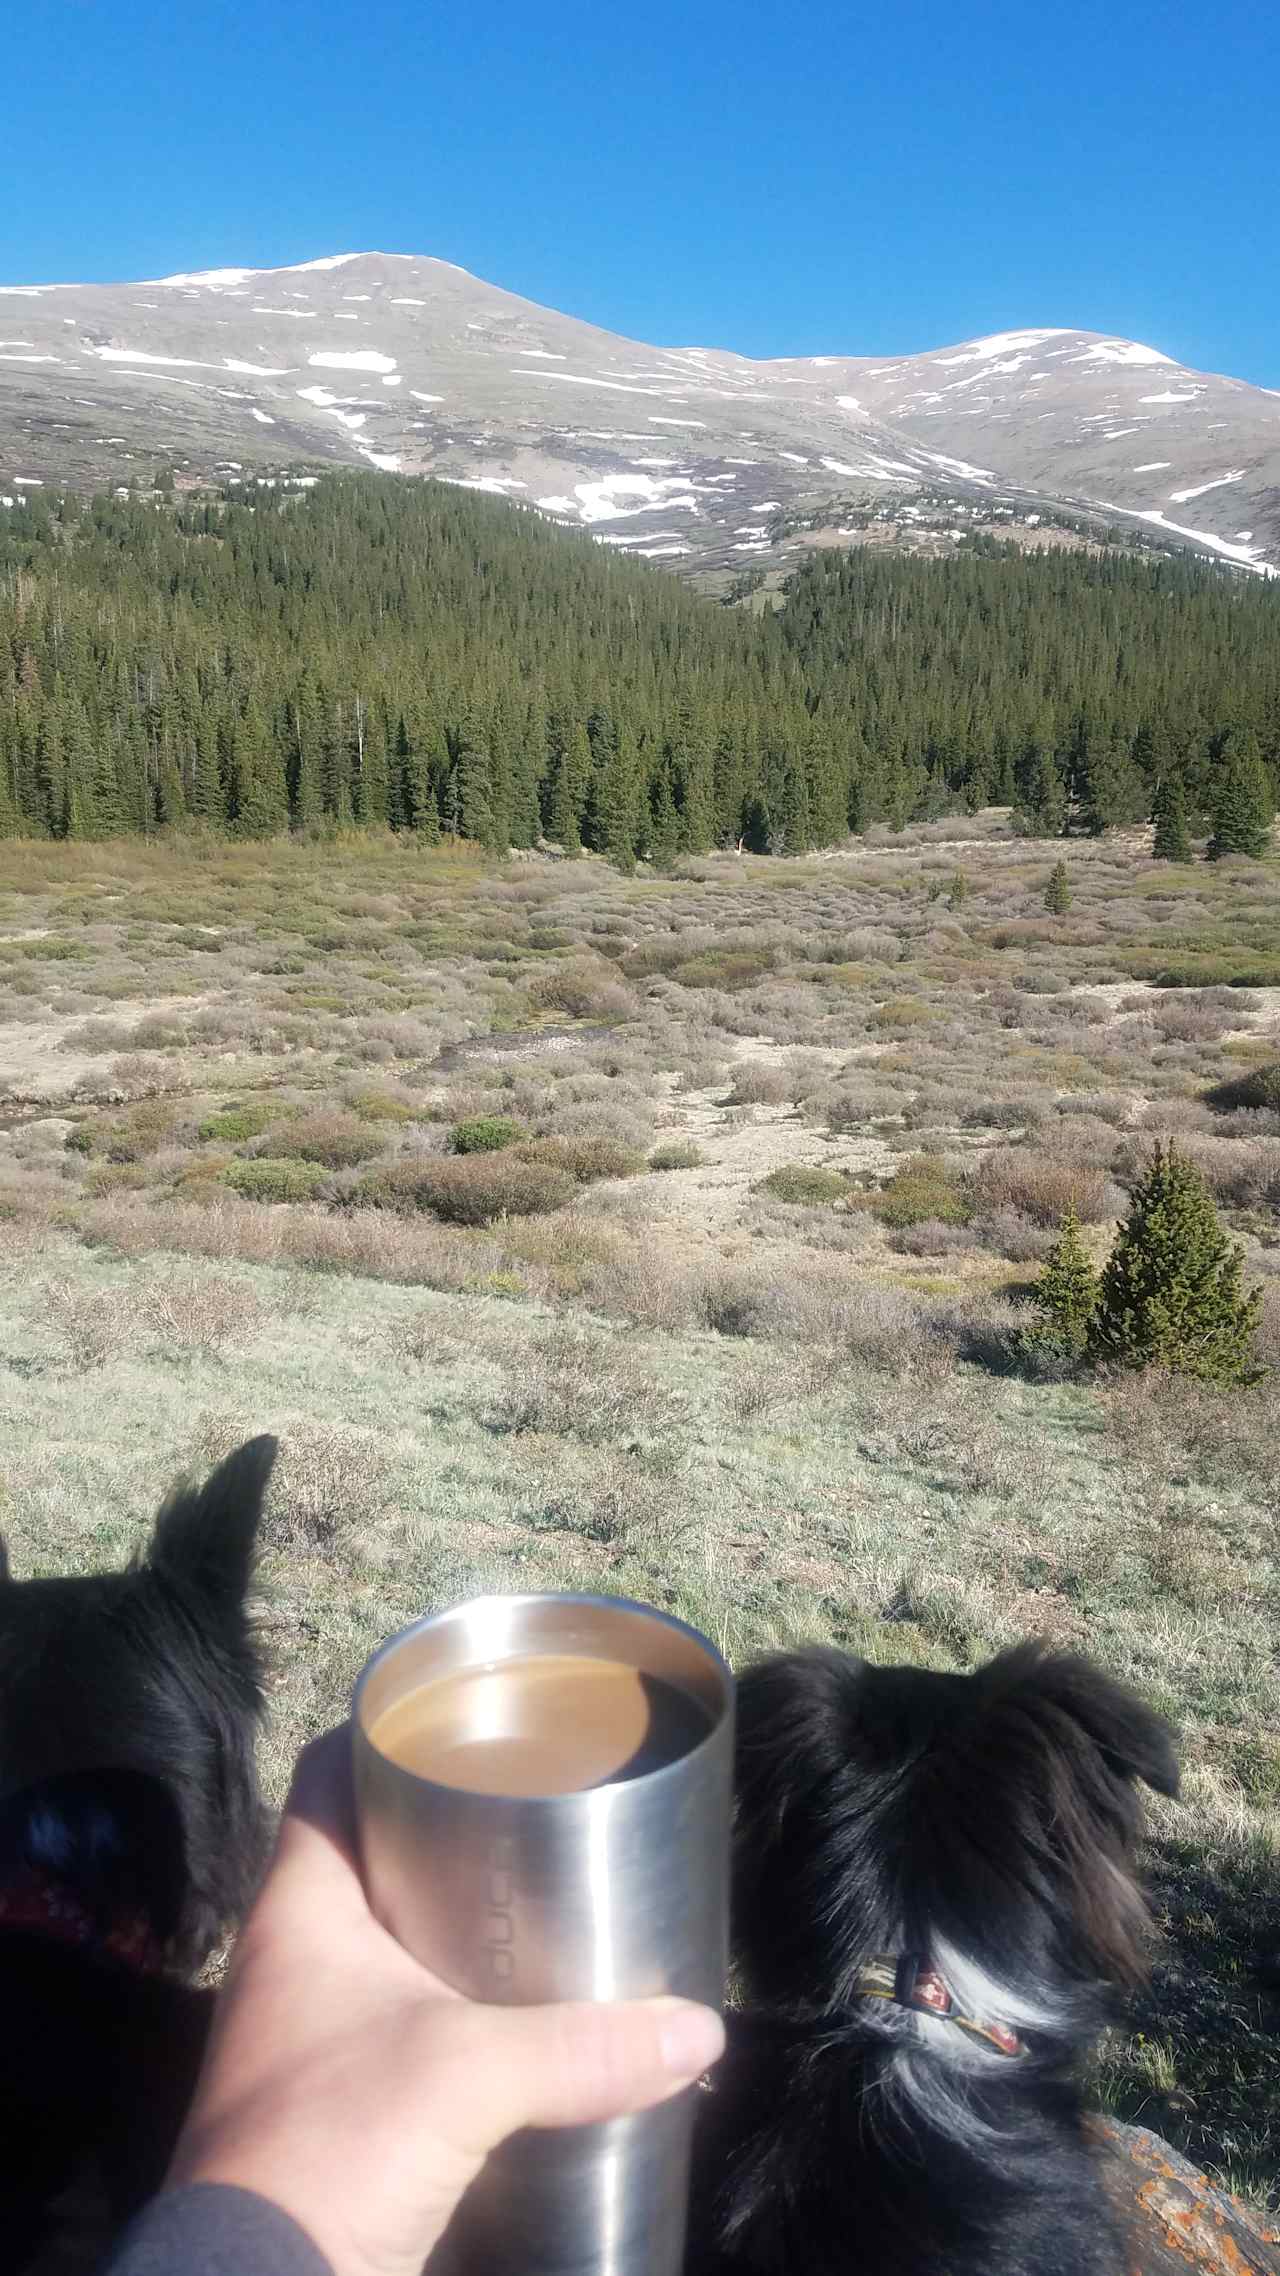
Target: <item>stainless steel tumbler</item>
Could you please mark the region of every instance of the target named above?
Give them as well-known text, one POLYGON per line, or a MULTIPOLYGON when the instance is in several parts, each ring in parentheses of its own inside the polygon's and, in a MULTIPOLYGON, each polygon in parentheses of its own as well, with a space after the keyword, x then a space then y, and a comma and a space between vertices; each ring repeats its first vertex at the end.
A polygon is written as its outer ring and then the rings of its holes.
MULTIPOLYGON (((717 1650, 695 1630, 655 1610, 626 1600, 574 1594, 481 1598, 417 1622, 390 1640, 368 1663, 356 1687, 353 1722, 358 1825, 365 1884, 374 1913, 406 1949, 460 1991, 479 2001, 523 2004, 571 1999, 621 2000, 669 1992, 721 2007, 727 1966, 729 1826, 733 1745, 733 1678, 717 1650), (434 1678, 547 1654, 595 1656, 674 1685, 704 1709, 707 1729, 684 1755, 642 1775, 547 1797, 507 1797, 462 1791, 407 1772, 378 1751, 368 1735, 386 1709, 434 1678)), ((490 2157, 459 2212, 454 2249, 468 2276, 679 2276, 683 2253, 695 2088, 654 2109, 599 2125, 520 2132, 490 2157)))

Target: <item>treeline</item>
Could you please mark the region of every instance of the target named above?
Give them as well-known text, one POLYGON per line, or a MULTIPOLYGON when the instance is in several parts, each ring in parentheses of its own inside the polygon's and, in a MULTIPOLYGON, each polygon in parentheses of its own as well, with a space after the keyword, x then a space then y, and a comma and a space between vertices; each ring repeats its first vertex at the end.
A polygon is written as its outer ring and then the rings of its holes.
POLYGON ((759 851, 798 851, 870 824, 1015 802, 1036 829, 1103 828, 1147 814, 1157 790, 1173 782, 1191 817, 1211 810, 1224 766, 1252 751, 1272 804, 1280 749, 1280 595, 1215 569, 1064 554, 937 562, 862 553, 812 556, 790 581, 785 608, 757 615, 708 602, 668 576, 501 504, 443 485, 346 474, 316 484, 178 498, 25 498, 0 517, 0 833, 92 837, 198 822, 246 835, 347 824, 470 836, 494 848, 549 839, 594 848, 622 863, 743 840, 759 851))

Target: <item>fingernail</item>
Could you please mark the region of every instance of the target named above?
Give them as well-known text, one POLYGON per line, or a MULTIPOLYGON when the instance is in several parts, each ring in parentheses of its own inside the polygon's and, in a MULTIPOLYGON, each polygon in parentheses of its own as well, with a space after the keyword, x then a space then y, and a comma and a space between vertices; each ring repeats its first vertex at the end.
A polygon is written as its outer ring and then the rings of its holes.
POLYGON ((665 2069, 674 2078, 693 2079, 717 2061, 724 2050, 725 2034, 723 2022, 713 2010, 691 2002, 673 2000, 667 2006, 660 2033, 661 2053, 665 2069))

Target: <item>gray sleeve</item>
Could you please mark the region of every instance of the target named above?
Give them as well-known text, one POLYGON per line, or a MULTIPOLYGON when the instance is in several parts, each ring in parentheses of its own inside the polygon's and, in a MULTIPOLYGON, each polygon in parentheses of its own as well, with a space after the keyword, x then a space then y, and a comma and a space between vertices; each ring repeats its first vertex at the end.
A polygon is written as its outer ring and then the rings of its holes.
POLYGON ((276 2205, 249 2191, 217 2184, 197 2184, 160 2194, 132 2224, 101 2276, 333 2276, 329 2263, 297 2224, 276 2205))

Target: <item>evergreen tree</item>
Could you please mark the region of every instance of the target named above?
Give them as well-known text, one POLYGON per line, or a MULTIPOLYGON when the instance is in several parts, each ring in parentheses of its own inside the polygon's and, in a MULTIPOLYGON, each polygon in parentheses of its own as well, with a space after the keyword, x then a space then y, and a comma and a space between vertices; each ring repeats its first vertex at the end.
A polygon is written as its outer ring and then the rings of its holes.
POLYGON ((1223 1235, 1210 1193, 1200 1173, 1174 1147, 1157 1146, 1105 1267, 1090 1339, 1092 1356, 1140 1368, 1154 1363, 1214 1384, 1247 1384, 1259 1377, 1252 1342, 1261 1306, 1261 1290, 1244 1291, 1241 1280, 1243 1252, 1223 1235))
POLYGON ((679 819, 672 794, 669 772, 664 767, 658 777, 651 801, 651 810, 645 847, 649 859, 658 867, 664 867, 672 861, 679 847, 679 819))
POLYGON ((1083 1243, 1077 1214, 1070 1208, 1062 1220, 1057 1241, 1048 1256, 1034 1286, 1031 1300, 1040 1318, 1031 1338, 1033 1344, 1070 1365, 1082 1361, 1089 1347, 1092 1326, 1100 1299, 1100 1282, 1083 1243))
POLYGON ((1044 907, 1053 915, 1065 915, 1072 905, 1072 898, 1069 875, 1065 862, 1060 860, 1050 873, 1044 892, 1044 907))
POLYGON ((492 850, 495 840, 495 825, 491 793, 490 764, 488 755, 467 745, 459 753, 457 763, 458 823, 460 835, 492 850))
POLYGON ((1057 836, 1062 834, 1067 814, 1066 792, 1054 756, 1037 741, 1033 741, 1024 752, 1017 769, 1017 795, 1014 813, 1015 825, 1026 835, 1057 836))
POLYGON ((235 805, 234 817, 237 834, 247 837, 269 837, 287 826, 288 804, 282 752, 268 732, 258 708, 251 706, 232 725, 230 746, 235 805))
POLYGON ((606 757, 598 780, 595 815, 595 842, 599 851, 622 872, 629 873, 634 866, 639 825, 640 781, 637 754, 629 736, 623 733, 606 757))
POLYGON ((1274 807, 1273 793, 1256 734, 1250 730, 1233 732, 1220 753, 1211 807, 1213 830, 1207 851, 1210 859, 1239 855, 1260 859, 1268 850, 1274 807))
POLYGON ((1166 774, 1158 783, 1152 804, 1151 818, 1154 825, 1153 858, 1163 862, 1182 863, 1193 858, 1181 779, 1175 774, 1166 774))
POLYGON ((1127 740, 1119 733, 1092 743, 1087 757, 1083 805, 1083 820, 1090 834, 1097 836, 1112 828, 1141 821, 1146 817, 1149 801, 1145 782, 1133 762, 1127 740))
POLYGON ((947 895, 948 906, 953 910, 959 910, 968 899, 970 890, 967 877, 963 870, 957 870, 953 875, 947 895))
POLYGON ((194 817, 212 824, 226 820, 227 812, 221 773, 217 724, 211 715, 200 720, 197 730, 189 808, 194 817))

